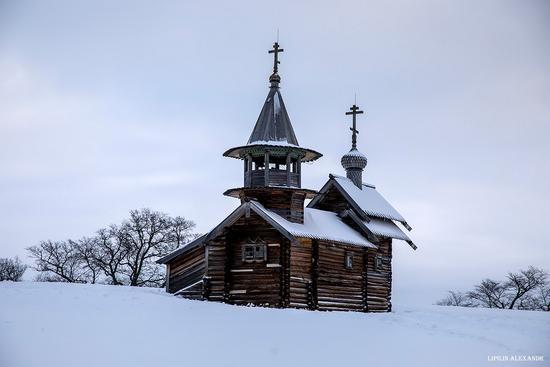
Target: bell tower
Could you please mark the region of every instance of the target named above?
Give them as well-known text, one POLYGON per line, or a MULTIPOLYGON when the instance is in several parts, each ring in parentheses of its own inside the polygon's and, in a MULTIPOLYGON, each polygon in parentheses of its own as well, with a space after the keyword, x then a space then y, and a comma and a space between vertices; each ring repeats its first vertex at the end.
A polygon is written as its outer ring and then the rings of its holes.
POLYGON ((303 223, 303 216, 304 200, 313 196, 315 191, 301 188, 301 177, 302 163, 313 161, 321 157, 320 153, 300 146, 296 137, 287 111, 280 92, 279 59, 279 54, 284 51, 276 41, 271 51, 267 51, 274 56, 273 71, 269 78, 270 85, 268 94, 254 128, 246 145, 235 147, 226 151, 223 155, 243 160, 243 187, 227 190, 224 195, 239 198, 243 201, 248 200, 256 200, 266 207, 292 222, 303 223))

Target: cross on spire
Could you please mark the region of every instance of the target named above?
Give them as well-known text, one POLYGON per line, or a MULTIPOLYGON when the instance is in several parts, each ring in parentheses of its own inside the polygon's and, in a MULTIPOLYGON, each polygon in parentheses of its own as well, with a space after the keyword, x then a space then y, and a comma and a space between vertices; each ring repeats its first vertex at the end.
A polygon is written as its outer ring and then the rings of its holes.
POLYGON ((362 114, 365 112, 358 109, 360 108, 355 104, 351 107, 350 108, 350 112, 346 112, 345 115, 352 115, 352 119, 353 125, 354 126, 349 129, 352 131, 352 149, 356 149, 357 143, 357 139, 356 135, 360 132, 356 129, 356 117, 358 114, 362 114))
POLYGON ((280 47, 277 41, 273 45, 273 49, 268 51, 269 54, 273 53, 274 55, 274 62, 273 73, 276 74, 278 73, 278 64, 280 64, 280 62, 278 59, 278 55, 279 53, 284 51, 284 49, 280 48, 280 47))

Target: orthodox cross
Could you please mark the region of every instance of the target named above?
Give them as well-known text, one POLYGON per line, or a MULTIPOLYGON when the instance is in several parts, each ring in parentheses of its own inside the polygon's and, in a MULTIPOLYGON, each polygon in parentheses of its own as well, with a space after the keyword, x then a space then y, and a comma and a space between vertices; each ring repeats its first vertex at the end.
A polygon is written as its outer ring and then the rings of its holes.
POLYGON ((365 112, 358 109, 360 108, 355 104, 350 108, 350 112, 346 112, 345 115, 352 115, 353 127, 349 129, 352 131, 352 149, 356 149, 357 141, 356 135, 360 132, 356 129, 356 117, 358 114, 362 114, 365 112))
POLYGON ((273 45, 273 50, 269 50, 268 53, 274 53, 274 65, 273 70, 274 74, 277 74, 278 70, 278 64, 280 64, 280 62, 278 59, 278 55, 279 53, 284 51, 284 49, 280 48, 278 42, 275 42, 273 45))

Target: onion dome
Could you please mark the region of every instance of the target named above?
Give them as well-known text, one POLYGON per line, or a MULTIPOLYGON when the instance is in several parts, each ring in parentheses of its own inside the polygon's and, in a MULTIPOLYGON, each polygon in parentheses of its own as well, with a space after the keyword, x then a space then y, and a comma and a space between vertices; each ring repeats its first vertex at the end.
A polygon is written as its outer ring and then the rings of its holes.
POLYGON ((359 169, 363 170, 367 164, 367 157, 363 153, 359 151, 355 148, 352 148, 349 152, 342 156, 341 161, 342 166, 347 170, 350 169, 359 169))

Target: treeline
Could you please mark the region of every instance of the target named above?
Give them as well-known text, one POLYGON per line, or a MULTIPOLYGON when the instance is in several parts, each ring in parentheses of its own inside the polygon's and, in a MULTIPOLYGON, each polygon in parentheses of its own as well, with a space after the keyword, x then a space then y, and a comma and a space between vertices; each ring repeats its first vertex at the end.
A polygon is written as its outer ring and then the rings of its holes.
POLYGON ((155 263, 158 258, 167 254, 198 236, 193 231, 195 224, 191 221, 179 216, 171 217, 163 213, 146 209, 130 211, 130 217, 118 225, 114 224, 98 230, 95 235, 74 240, 56 241, 47 240, 27 249, 35 264, 34 269, 39 272, 36 280, 41 281, 80 283, 103 283, 115 285, 146 286, 159 287, 164 285, 165 279, 163 267, 155 263))
POLYGON ((531 266, 526 270, 521 270, 515 273, 508 273, 506 280, 498 281, 490 279, 486 279, 474 287, 472 291, 465 292, 449 291, 449 295, 445 298, 437 302, 437 305, 448 306, 479 307, 509 309, 550 311, 550 283, 548 279, 548 271, 531 266))

